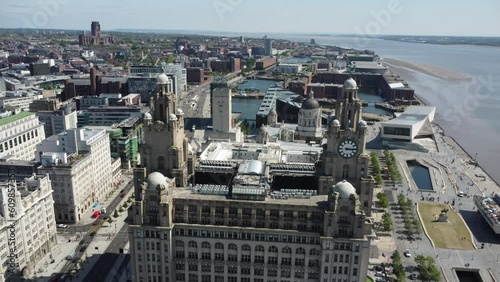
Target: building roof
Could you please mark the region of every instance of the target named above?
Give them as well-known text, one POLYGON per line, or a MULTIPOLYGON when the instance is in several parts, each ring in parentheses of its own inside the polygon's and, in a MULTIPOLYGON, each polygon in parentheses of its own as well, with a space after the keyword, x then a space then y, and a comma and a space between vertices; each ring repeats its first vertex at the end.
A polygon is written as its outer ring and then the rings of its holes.
POLYGON ((435 111, 435 107, 429 106, 410 106, 400 115, 397 118, 384 122, 383 125, 390 125, 394 126, 401 125, 408 125, 410 126, 421 122, 426 120, 430 116, 432 116, 435 111))
POLYGON ((356 89, 358 88, 357 85, 356 81, 351 77, 347 79, 344 83, 343 88, 346 89, 356 89))
POLYGON ((23 111, 15 115, 10 116, 5 118, 0 118, 0 126, 2 126, 18 120, 20 119, 34 115, 35 113, 23 111))
POLYGON ((165 188, 169 187, 168 186, 167 179, 164 175, 159 172, 154 172, 150 174, 147 177, 146 181, 148 186, 147 187, 148 190, 157 190, 159 184, 160 185, 164 185, 165 188))

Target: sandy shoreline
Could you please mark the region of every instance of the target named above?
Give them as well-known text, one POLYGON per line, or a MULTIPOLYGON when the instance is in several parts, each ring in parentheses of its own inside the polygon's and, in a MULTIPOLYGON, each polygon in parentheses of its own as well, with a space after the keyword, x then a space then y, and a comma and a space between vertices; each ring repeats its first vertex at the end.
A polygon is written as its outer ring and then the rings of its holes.
POLYGON ((399 60, 388 58, 382 58, 382 62, 388 66, 407 68, 408 69, 424 73, 441 79, 454 80, 470 80, 471 77, 463 73, 458 72, 430 65, 420 64, 415 64, 399 60))

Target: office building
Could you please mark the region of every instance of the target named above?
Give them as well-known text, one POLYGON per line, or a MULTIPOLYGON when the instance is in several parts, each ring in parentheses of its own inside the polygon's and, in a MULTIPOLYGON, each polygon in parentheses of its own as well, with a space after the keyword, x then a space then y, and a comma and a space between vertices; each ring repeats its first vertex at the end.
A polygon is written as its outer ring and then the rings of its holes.
POLYGON ((268 56, 272 56, 273 54, 272 43, 273 43, 272 39, 270 39, 266 38, 265 40, 264 38, 264 43, 265 55, 268 56))
POLYGON ((35 115, 34 113, 28 112, 20 112, 20 113, 0 119, 0 158, 12 158, 20 160, 27 160, 27 161, 35 159, 36 146, 45 139, 45 135, 44 126, 35 115))
POLYGON ((9 279, 10 270, 18 273, 22 272, 23 276, 29 277, 35 274, 35 265, 50 252, 52 247, 57 244, 56 230, 56 226, 54 214, 54 202, 52 196, 52 190, 51 181, 48 175, 38 175, 34 174, 21 182, 13 183, 5 182, 4 180, 0 181, 0 271, 0 281, 16 281, 9 279), (14 263, 20 265, 16 268, 10 268, 8 262, 12 262, 11 256, 15 256, 14 263), (10 213, 11 205, 10 205, 12 197, 15 201, 15 213, 10 213), (11 196, 10 188, 15 190, 15 197, 11 196), (9 209, 7 209, 7 203, 9 203, 9 209))
POLYGON ((70 105, 63 105, 60 110, 50 111, 39 111, 35 113, 35 114, 43 124, 45 133, 45 136, 49 137, 55 134, 58 134, 69 129, 77 128, 77 111, 72 111, 70 105))
POLYGON ((173 74, 175 75, 177 79, 177 83, 176 88, 177 89, 176 94, 177 100, 181 96, 183 92, 187 90, 187 73, 186 68, 184 68, 183 64, 172 63, 170 64, 163 64, 162 66, 165 74, 173 74))
POLYGON ((216 131, 227 132, 233 127, 232 122, 232 96, 231 89, 227 88, 218 88, 214 90, 212 104, 212 120, 213 130, 216 131))
POLYGON ((82 215, 95 203, 103 200, 105 196, 112 188, 114 161, 111 159, 109 137, 105 130, 94 130, 93 129, 71 129, 53 136, 49 137, 37 146, 37 160, 41 162, 42 166, 38 168, 38 173, 49 174, 52 182, 55 214, 58 222, 76 223, 82 219, 82 215))
POLYGON ((130 117, 142 118, 144 114, 149 112, 151 110, 147 107, 140 106, 134 105, 130 105, 126 106, 108 106, 91 107, 84 111, 77 113, 77 123, 78 127, 82 127, 88 125, 104 126, 109 125, 117 124, 130 117))
POLYGON ((296 74, 302 71, 302 64, 288 64, 280 63, 276 68, 276 72, 290 74, 296 74))
POLYGON ((28 111, 31 103, 35 100, 43 98, 41 94, 28 92, 26 91, 21 90, 17 91, 7 91, 3 97, 0 97, 0 108, 4 108, 9 107, 18 108, 22 110, 28 111))

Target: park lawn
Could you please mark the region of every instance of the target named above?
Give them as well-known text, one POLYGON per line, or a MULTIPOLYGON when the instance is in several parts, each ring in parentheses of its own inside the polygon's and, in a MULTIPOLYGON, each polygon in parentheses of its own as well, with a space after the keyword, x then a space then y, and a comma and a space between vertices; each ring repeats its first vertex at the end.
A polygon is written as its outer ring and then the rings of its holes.
POLYGON ((470 250, 474 249, 474 244, 473 246, 471 235, 465 223, 461 217, 447 205, 428 203, 419 203, 418 206, 419 212, 426 231, 437 248, 458 249, 470 250), (444 207, 449 210, 447 213, 448 217, 448 222, 434 222, 434 215, 439 215, 444 207), (461 239, 466 236, 465 240, 461 239))

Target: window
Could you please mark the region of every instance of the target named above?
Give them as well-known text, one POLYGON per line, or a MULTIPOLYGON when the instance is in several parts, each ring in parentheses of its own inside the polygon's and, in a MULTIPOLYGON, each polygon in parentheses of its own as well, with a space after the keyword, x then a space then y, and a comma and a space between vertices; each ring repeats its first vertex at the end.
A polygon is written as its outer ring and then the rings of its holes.
POLYGON ((241 255, 241 262, 250 262, 251 260, 251 259, 250 255, 241 255))
POLYGON ((165 169, 165 161, 163 156, 159 156, 158 159, 158 169, 162 170, 165 169))
POLYGON ((205 241, 203 241, 201 247, 202 245, 202 248, 206 249, 210 249, 211 247, 210 243, 205 241))
POLYGON ((202 264, 202 272, 211 272, 211 264, 202 264))
POLYGON ((296 258, 295 261, 295 265, 298 266, 304 266, 304 259, 302 258, 296 258))
POLYGON ((215 249, 222 249, 223 250, 224 249, 224 245, 221 243, 219 242, 215 244, 215 249))
POLYGON ((246 266, 241 266, 241 274, 246 275, 250 275, 250 267, 246 266))
POLYGON ((320 254, 320 251, 317 249, 312 249, 309 251, 309 255, 312 256, 316 256, 320 254))
POLYGON ((236 252, 238 248, 237 248, 236 244, 232 243, 228 245, 228 249, 231 250, 235 250, 236 252))
POLYGON ((285 268, 281 268, 281 277, 286 278, 290 278, 291 274, 291 273, 290 269, 285 268))
POLYGON ((198 271, 198 264, 196 263, 190 263, 188 268, 190 272, 191 271, 198 271))
POLYGON ((358 264, 358 256, 354 256, 354 264, 358 264))
POLYGON ((296 249, 296 254, 305 254, 305 250, 303 248, 300 248, 296 249))
POLYGON ((290 254, 291 252, 291 248, 289 247, 285 247, 282 249, 282 253, 286 254, 290 254))
POLYGON ((268 252, 273 253, 278 253, 278 248, 275 246, 270 246, 268 252))
POLYGON ((248 245, 246 244, 242 246, 242 251, 251 251, 251 247, 248 245))
POLYGON ((175 244, 176 247, 179 247, 184 248, 184 242, 180 240, 177 240, 175 244))
POLYGON ((258 245, 255 247, 255 251, 258 252, 264 252, 264 247, 262 245, 258 245))
POLYGON ((258 267, 254 268, 254 275, 258 275, 260 276, 264 275, 264 268, 261 268, 258 267))
POLYGON ((284 265, 291 265, 291 258, 284 258, 284 256, 281 260, 281 264, 284 265))
POLYGON ((189 241, 188 246, 191 248, 197 248, 197 243, 194 241, 189 241))
POLYGON ((357 268, 353 268, 352 276, 353 274, 353 276, 357 276, 358 275, 357 270, 357 268))
POLYGON ((278 262, 278 258, 276 257, 268 257, 268 264, 277 264, 278 262))
POLYGON ((264 263, 264 256, 255 256, 254 259, 254 263, 264 263))

